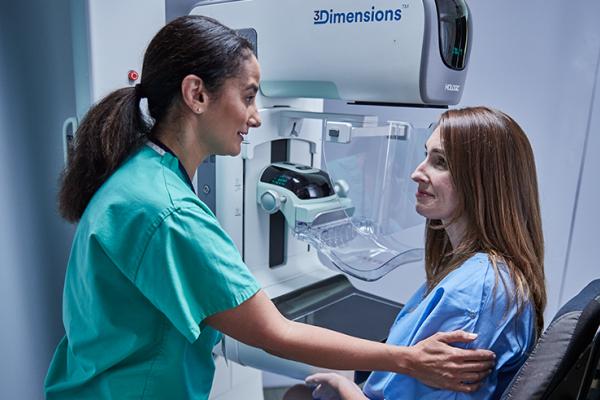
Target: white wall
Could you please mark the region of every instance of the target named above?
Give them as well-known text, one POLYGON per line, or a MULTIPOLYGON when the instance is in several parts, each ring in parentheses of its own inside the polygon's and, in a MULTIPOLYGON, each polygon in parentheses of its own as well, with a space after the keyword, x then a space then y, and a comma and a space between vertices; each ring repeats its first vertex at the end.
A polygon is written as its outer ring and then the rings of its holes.
POLYGON ((560 298, 562 303, 566 301, 580 290, 590 281, 590 277, 600 278, 600 263, 597 259, 596 254, 598 243, 597 233, 600 223, 600 207, 597 202, 600 197, 600 181, 598 176, 600 172, 600 132, 600 68, 597 68, 594 86, 594 91, 586 139, 584 143, 584 155, 581 161, 581 171, 575 196, 576 206, 571 224, 570 243, 564 270, 560 298))
MULTIPOLYGON (((501 109, 514 117, 528 134, 535 152, 539 180, 546 249, 546 270, 548 294, 547 320, 554 315, 560 305, 574 294, 586 283, 595 277, 600 277, 600 269, 595 265, 594 230, 600 223, 600 214, 593 204, 599 193, 597 174, 600 166, 596 155, 600 150, 600 107, 597 100, 592 110, 592 101, 600 48, 600 26, 597 21, 600 10, 600 3, 596 0, 584 0, 567 4, 556 0, 535 0, 531 1, 507 0, 492 2, 480 0, 470 0, 469 4, 474 20, 474 37, 469 70, 463 98, 459 106, 486 105, 501 109), (589 129, 590 135, 577 206, 575 211, 585 139, 589 129), (562 291, 571 227, 575 215, 572 244, 565 281, 566 285, 562 291)), ((420 263, 392 273, 378 282, 371 284, 353 281, 361 288, 404 302, 424 279, 420 263)), ((329 110, 381 114, 383 119, 408 119, 423 125, 427 121, 436 119, 437 111, 349 106, 336 102, 328 102, 329 110)))
MULTIPOLYGON (((0 331, 0 344, 3 356, 0 365, 0 389, 1 397, 14 398, 34 398, 35 389, 24 384, 23 380, 28 377, 35 362, 34 353, 25 350, 30 344, 26 332, 31 332, 33 327, 28 312, 26 292, 22 290, 26 283, 22 272, 18 266, 32 264, 27 254, 22 254, 19 250, 20 239, 28 236, 22 232, 28 216, 20 217, 18 196, 21 190, 10 189, 15 184, 11 167, 19 164, 13 155, 9 141, 11 132, 22 132, 19 122, 10 120, 15 110, 15 103, 5 94, 9 93, 8 67, 5 61, 4 45, 0 54, 0 132, 2 132, 0 147, 0 209, 2 213, 2 223, 0 227, 0 252, 2 259, 0 270, 0 317, 3 327, 0 331)), ((5 36, 0 33, 0 38, 5 36)))
POLYGON ((60 134, 63 119, 74 111, 72 64, 71 59, 68 0, 48 2, 38 0, 23 2, 2 2, 0 14, 0 252, 0 353, 0 399, 43 399, 42 384, 54 348, 63 334, 61 319, 61 297, 64 272, 73 229, 60 220, 56 212, 56 184, 62 164, 62 146, 60 134))

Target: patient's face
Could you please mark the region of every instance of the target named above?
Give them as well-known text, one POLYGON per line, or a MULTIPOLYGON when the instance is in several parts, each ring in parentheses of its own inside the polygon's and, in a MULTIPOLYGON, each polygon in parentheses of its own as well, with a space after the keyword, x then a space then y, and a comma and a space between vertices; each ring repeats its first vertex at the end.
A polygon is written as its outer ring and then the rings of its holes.
POLYGON ((426 143, 426 157, 411 175, 411 177, 418 185, 418 190, 416 194, 416 211, 421 215, 427 218, 441 220, 446 223, 453 217, 458 205, 458 196, 448 168, 439 130, 439 127, 433 133, 426 143))

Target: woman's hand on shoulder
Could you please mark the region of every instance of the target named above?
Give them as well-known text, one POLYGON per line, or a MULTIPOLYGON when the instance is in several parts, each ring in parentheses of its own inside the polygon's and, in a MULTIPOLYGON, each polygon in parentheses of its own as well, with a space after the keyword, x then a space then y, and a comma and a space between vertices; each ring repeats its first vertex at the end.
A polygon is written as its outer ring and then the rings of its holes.
POLYGON ((448 344, 459 342, 470 342, 476 339, 477 335, 461 331, 437 333, 411 347, 410 352, 409 375, 430 386, 442 389, 464 392, 473 392, 479 389, 483 381, 493 369, 495 356, 493 352, 486 350, 467 350, 451 346, 448 344))

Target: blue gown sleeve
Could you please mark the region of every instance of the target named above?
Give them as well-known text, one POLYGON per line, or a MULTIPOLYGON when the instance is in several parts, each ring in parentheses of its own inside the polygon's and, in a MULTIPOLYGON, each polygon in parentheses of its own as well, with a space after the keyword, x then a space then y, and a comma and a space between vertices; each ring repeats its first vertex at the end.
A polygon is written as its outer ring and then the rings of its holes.
POLYGON ((495 369, 486 380, 482 388, 475 393, 467 394, 433 389, 408 376, 378 372, 373 373, 367 383, 365 393, 383 393, 386 399, 392 400, 417 398, 422 399, 487 399, 494 398, 495 393, 501 392, 526 357, 526 353, 531 344, 534 329, 531 307, 527 304, 522 313, 517 314, 517 306, 513 298, 512 284, 507 272, 501 266, 497 284, 495 271, 486 256, 470 259, 459 268, 451 273, 424 298, 410 300, 398 316, 390 331, 388 343, 403 345, 413 345, 438 332, 447 332, 458 330, 476 333, 478 338, 470 343, 455 343, 456 347, 489 349, 495 352, 497 357, 495 369), (500 278, 504 278, 505 286, 500 278))
POLYGON ((239 253, 232 241, 213 216, 198 207, 190 207, 175 210, 160 223, 151 237, 143 254, 134 279, 135 284, 154 306, 160 310, 170 321, 191 343, 199 337, 202 321, 207 317, 219 312, 236 307, 254 295, 260 287, 243 262, 239 253))

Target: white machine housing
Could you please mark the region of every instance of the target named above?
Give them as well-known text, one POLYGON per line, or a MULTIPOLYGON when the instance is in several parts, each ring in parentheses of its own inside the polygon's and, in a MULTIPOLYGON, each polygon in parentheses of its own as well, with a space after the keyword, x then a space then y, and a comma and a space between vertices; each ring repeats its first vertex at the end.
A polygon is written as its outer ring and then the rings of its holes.
POLYGON ((272 214, 280 210, 283 214, 288 227, 295 229, 300 225, 311 226, 321 220, 330 220, 337 215, 344 217, 351 216, 353 212, 352 202, 346 198, 343 188, 344 182, 331 185, 330 177, 324 172, 312 167, 285 162, 282 163, 275 163, 265 168, 261 174, 261 179, 257 185, 257 202, 267 213, 272 214), (295 181, 299 181, 296 177, 315 177, 320 178, 320 182, 308 182, 307 198, 303 199, 299 198, 297 193, 285 186, 295 181), (330 191, 322 194, 323 190, 330 191), (324 185, 326 189, 319 187, 324 185))
MULTIPOLYGON (((332 272, 322 266, 313 248, 285 233, 285 256, 281 265, 269 265, 269 242, 264 240, 271 234, 269 215, 257 205, 257 184, 262 170, 272 162, 286 161, 321 168, 321 151, 325 128, 332 119, 328 116, 302 116, 302 112, 317 114, 323 111, 322 98, 334 98, 352 101, 446 106, 460 101, 466 75, 471 38, 471 20, 466 3, 462 0, 370 0, 346 0, 342 2, 331 0, 206 0, 198 3, 191 13, 215 18, 248 38, 255 46, 261 69, 260 95, 257 100, 261 109, 262 127, 252 130, 243 143, 241 156, 233 158, 216 157, 214 190, 208 190, 218 218, 237 244, 247 265, 273 298, 330 276, 332 272), (283 140, 288 142, 286 154, 274 157, 270 144, 283 140), (290 110, 299 110, 295 119, 290 110)), ((335 120, 358 126, 374 126, 373 120, 368 118, 334 116, 335 120)), ((198 184, 200 190, 203 186, 201 173, 208 169, 203 166, 199 169, 198 184)), ((203 190, 198 191, 203 201, 203 190)))
POLYGON ((394 103, 444 106, 458 103, 463 91, 471 42, 471 21, 466 4, 462 1, 432 0, 374 0, 367 2, 360 0, 244 0, 214 1, 208 0, 200 3, 191 13, 213 16, 232 28, 243 31, 254 42, 262 69, 261 92, 268 97, 299 97, 341 99, 360 102, 394 103))

